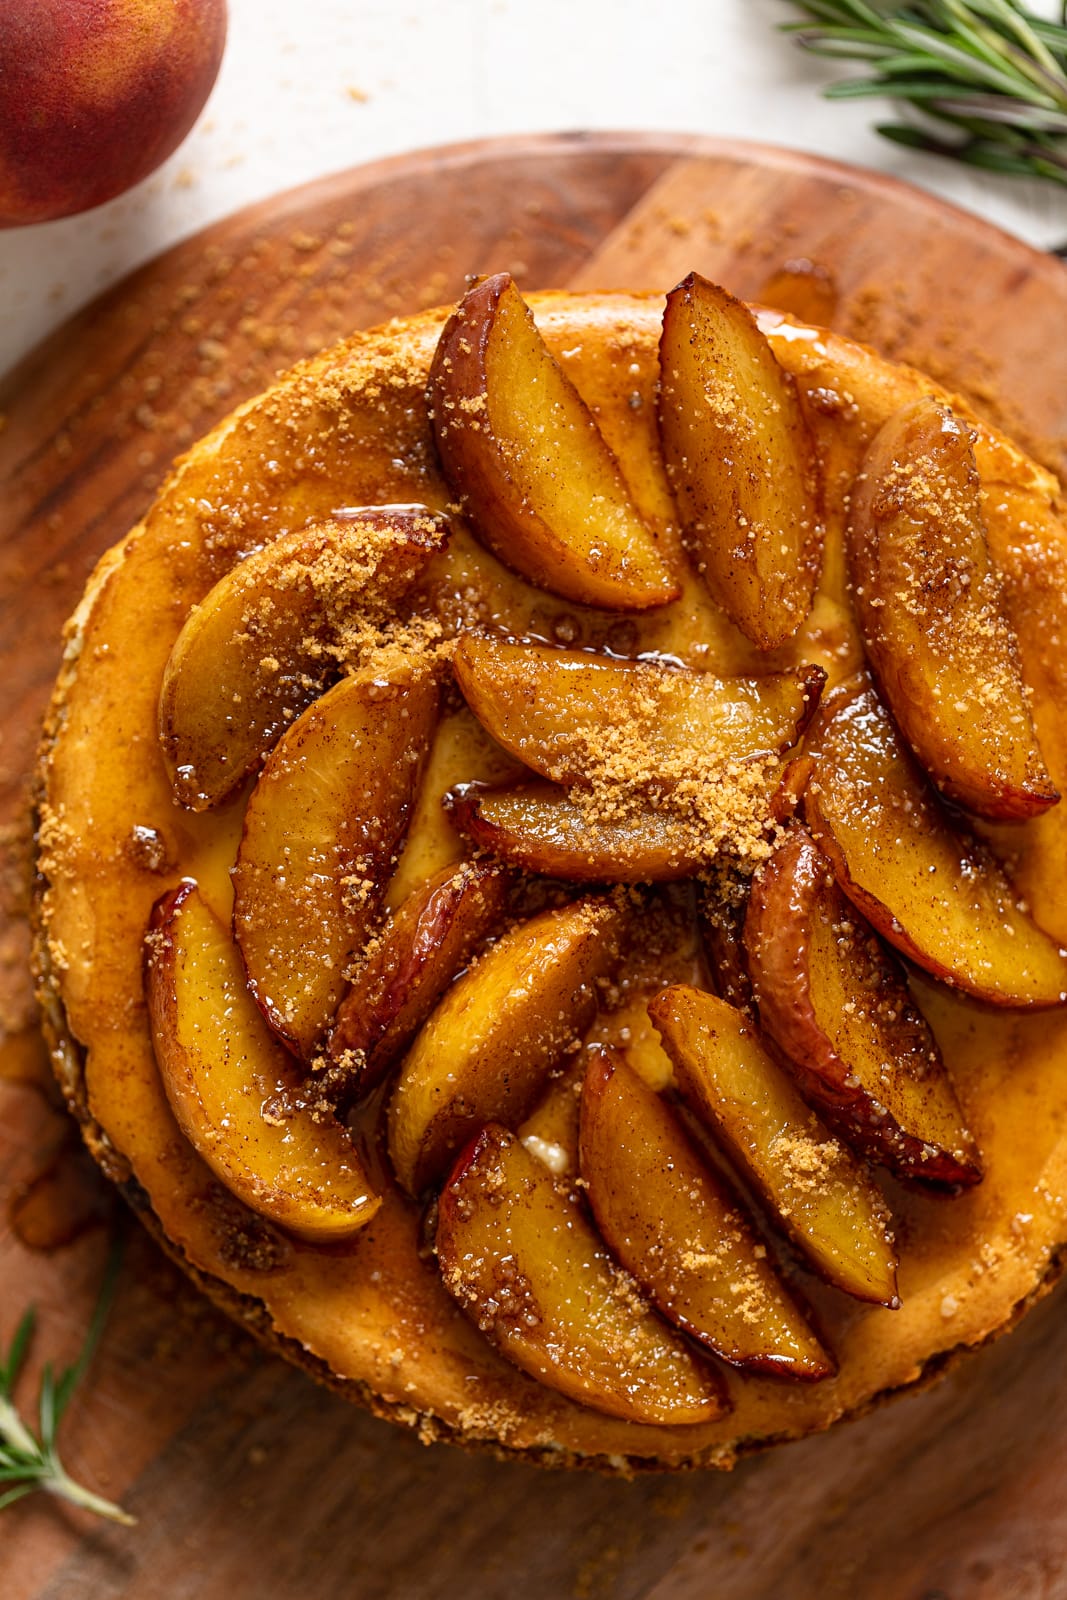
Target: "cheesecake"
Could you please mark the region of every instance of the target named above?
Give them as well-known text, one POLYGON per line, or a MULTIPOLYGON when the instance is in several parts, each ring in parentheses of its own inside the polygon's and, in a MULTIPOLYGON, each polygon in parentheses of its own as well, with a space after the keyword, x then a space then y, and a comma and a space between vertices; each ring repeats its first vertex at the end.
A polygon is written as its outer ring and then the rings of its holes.
POLYGON ((39 997, 55 1070, 92 1154, 189 1278, 270 1347, 354 1401, 431 1439, 606 1472, 730 1465, 745 1452, 817 1431, 923 1381, 1012 1324, 1055 1280, 1067 1231, 1067 777, 1067 537, 1056 480, 964 402, 918 372, 691 275, 669 294, 532 294, 502 274, 475 282, 460 303, 361 333, 284 374, 180 457, 144 520, 101 561, 69 626, 38 769, 37 946, 39 997))

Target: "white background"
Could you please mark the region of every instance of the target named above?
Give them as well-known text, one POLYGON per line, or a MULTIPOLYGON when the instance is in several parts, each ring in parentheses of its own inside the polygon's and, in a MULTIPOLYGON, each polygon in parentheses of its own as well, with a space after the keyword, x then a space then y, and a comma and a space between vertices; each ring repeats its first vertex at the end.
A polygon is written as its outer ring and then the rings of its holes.
POLYGON ((245 203, 334 170, 419 146, 502 133, 583 128, 683 130, 746 137, 812 150, 896 173, 969 207, 1043 247, 1067 240, 1067 188, 974 175, 943 161, 895 149, 867 130, 888 108, 878 103, 828 104, 817 95, 830 70, 776 31, 775 24, 796 15, 784 0, 324 0, 230 0, 230 33, 221 75, 199 124, 176 155, 136 190, 82 217, 0 233, 0 371, 103 287, 148 257, 245 203))

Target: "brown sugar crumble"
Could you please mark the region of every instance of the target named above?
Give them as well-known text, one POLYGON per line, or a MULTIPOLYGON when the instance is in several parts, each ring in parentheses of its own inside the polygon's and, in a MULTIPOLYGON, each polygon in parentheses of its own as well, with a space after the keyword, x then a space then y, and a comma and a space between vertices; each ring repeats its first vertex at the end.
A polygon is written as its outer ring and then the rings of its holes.
MULTIPOLYGON (((383 676, 388 677, 390 668, 433 653, 443 631, 434 618, 397 616, 398 601, 419 570, 419 548, 440 544, 444 530, 441 519, 427 512, 401 522, 377 512, 364 516, 353 512, 304 530, 295 548, 280 561, 272 561, 266 571, 257 564, 243 563, 232 576, 238 598, 245 597, 240 621, 247 636, 273 642, 279 623, 294 616, 307 618, 311 629, 295 642, 299 658, 311 662, 325 658, 344 671, 353 671, 374 651, 383 676)), ((269 681, 283 667, 271 648, 258 660, 260 674, 269 681)))
POLYGON ((570 786, 566 792, 581 824, 592 836, 609 829, 616 849, 626 850, 625 830, 629 824, 639 827, 651 809, 671 823, 671 842, 679 857, 691 860, 694 877, 727 857, 745 873, 751 873, 770 852, 774 835, 770 804, 779 769, 775 760, 717 762, 706 750, 679 756, 680 774, 677 783, 665 788, 661 769, 654 774, 643 760, 639 739, 627 743, 625 736, 603 746, 589 762, 590 783, 570 786))

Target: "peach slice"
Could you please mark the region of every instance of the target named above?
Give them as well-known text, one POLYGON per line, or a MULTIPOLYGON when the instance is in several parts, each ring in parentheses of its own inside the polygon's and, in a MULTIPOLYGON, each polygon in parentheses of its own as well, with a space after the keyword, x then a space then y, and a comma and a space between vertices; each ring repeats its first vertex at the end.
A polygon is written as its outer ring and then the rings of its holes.
POLYGON ((357 510, 282 536, 248 556, 217 583, 186 621, 168 660, 160 693, 159 724, 162 749, 177 800, 196 811, 222 802, 262 760, 281 734, 338 672, 348 633, 359 618, 382 619, 413 584, 448 537, 448 523, 421 507, 381 507, 357 510))
POLYGON ((666 1317, 723 1359, 746 1371, 814 1382, 833 1374, 834 1365, 771 1263, 739 1205, 705 1163, 664 1101, 633 1071, 620 1051, 604 1050, 592 1054, 583 1088, 580 1130, 580 1167, 597 1225, 614 1254, 666 1317))
POLYGON ((895 1257, 886 1202, 862 1165, 807 1106, 792 1083, 762 1047, 752 1021, 719 998, 681 984, 665 989, 648 1004, 650 1015, 675 1066, 679 1088, 700 1119, 710 1127, 731 1160, 765 1198, 775 1218, 824 1279, 855 1298, 890 1307, 898 1306, 895 1257))
POLYGON ((856 613, 871 667, 900 731, 944 796, 985 818, 1019 819, 1039 814, 1059 799, 1038 746, 1016 638, 1003 610, 1000 576, 990 558, 970 430, 944 405, 925 397, 891 416, 875 437, 852 493, 847 540, 856 613))
POLYGON ((604 978, 616 958, 625 917, 610 900, 588 897, 564 908, 540 913, 509 931, 450 988, 428 1020, 404 1061, 388 1108, 389 1151, 398 1180, 415 1197, 443 1175, 456 1151, 484 1122, 520 1123, 531 1109, 549 1073, 579 1041, 595 1013, 597 980, 604 978))
POLYGON ((793 378, 783 370, 749 309, 720 287, 692 272, 667 298, 660 349, 659 424, 667 470, 686 539, 713 598, 751 641, 764 650, 774 649, 795 634, 810 610, 821 564, 822 532, 814 448, 793 378))
POLYGON ((438 689, 431 671, 406 663, 387 674, 373 664, 344 679, 301 715, 271 753, 250 799, 234 872, 234 928, 252 991, 272 1027, 305 1058, 309 1056, 334 1015, 344 987, 346 969, 371 930, 385 880, 409 816, 437 713, 438 689))
POLYGON ((696 1358, 661 1321, 614 1266, 579 1205, 556 1186, 549 1171, 506 1129, 490 1124, 465 1149, 441 1195, 436 1249, 444 1285, 479 1328, 508 1359, 546 1386, 585 1406, 633 1422, 678 1425, 712 1420, 726 1413, 730 1406, 721 1378, 696 1358))
POLYGON ((694 875, 707 862, 696 833, 679 820, 649 807, 610 820, 592 816, 562 788, 543 781, 509 788, 489 789, 463 784, 449 796, 453 822, 477 846, 520 868, 574 882, 635 883, 676 880, 694 875))
POLYGON ((829 863, 800 825, 790 829, 754 877, 745 926, 745 943, 763 1031, 782 1053, 805 1099, 819 1107, 854 1146, 887 1165, 900 1177, 970 1186, 982 1177, 980 1160, 931 1030, 911 1001, 902 973, 869 927, 856 918, 835 880, 829 863))
POLYGON ((755 1006, 743 940, 744 921, 747 908, 747 895, 737 903, 726 901, 706 890, 702 893, 699 905, 699 925, 714 992, 731 1006, 751 1019, 755 1019, 755 1006))
POLYGON ((531 314, 508 273, 485 278, 468 291, 442 332, 430 372, 428 398, 436 443, 445 475, 481 540, 501 561, 543 589, 576 602, 614 609, 643 609, 676 600, 681 592, 588 408, 542 339, 531 314))
POLYGON ((247 989, 240 958, 227 930, 206 905, 193 881, 186 880, 156 903, 147 940, 146 994, 154 1047, 163 1087, 183 1134, 224 1185, 251 1209, 300 1237, 323 1242, 345 1239, 367 1223, 381 1205, 353 1142, 339 1123, 314 1121, 301 1091, 299 1069, 268 1028, 247 989))
POLYGON ((724 677, 650 662, 620 662, 588 653, 527 644, 511 644, 467 634, 459 641, 454 658, 455 676, 472 711, 505 750, 541 775, 561 784, 587 783, 597 777, 669 788, 686 781, 699 764, 733 762, 782 753, 798 741, 815 711, 826 678, 823 669, 813 665, 759 677, 724 677))
POLYGON ((322 1085, 329 1099, 347 1105, 376 1086, 409 1044, 444 992, 503 915, 509 875, 505 868, 486 862, 467 862, 443 869, 405 899, 371 944, 340 1006, 327 1046, 322 1085))
POLYGON ((808 743, 817 763, 804 795, 805 819, 850 900, 884 938, 934 976, 982 1000, 998 1006, 1047 1007, 1067 1003, 1067 954, 1028 917, 1000 866, 975 839, 955 828, 905 749, 890 718, 868 680, 860 674, 834 692, 808 743))

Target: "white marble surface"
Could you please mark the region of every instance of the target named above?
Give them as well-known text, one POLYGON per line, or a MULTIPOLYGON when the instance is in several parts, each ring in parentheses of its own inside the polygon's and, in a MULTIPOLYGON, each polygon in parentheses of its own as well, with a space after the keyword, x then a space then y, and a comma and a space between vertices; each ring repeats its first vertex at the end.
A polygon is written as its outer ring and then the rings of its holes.
POLYGON ((1044 247, 1067 239, 1067 189, 968 173, 947 162, 895 149, 874 136, 867 125, 887 108, 870 104, 827 104, 817 93, 829 70, 776 32, 775 24, 795 14, 779 0, 465 0, 230 0, 230 34, 221 74, 203 115, 181 150, 139 188, 90 213, 45 225, 0 233, 0 371, 115 278, 179 239, 250 201, 334 170, 420 146, 505 133, 579 128, 680 130, 745 137, 802 148, 882 169, 926 186, 1044 247))

